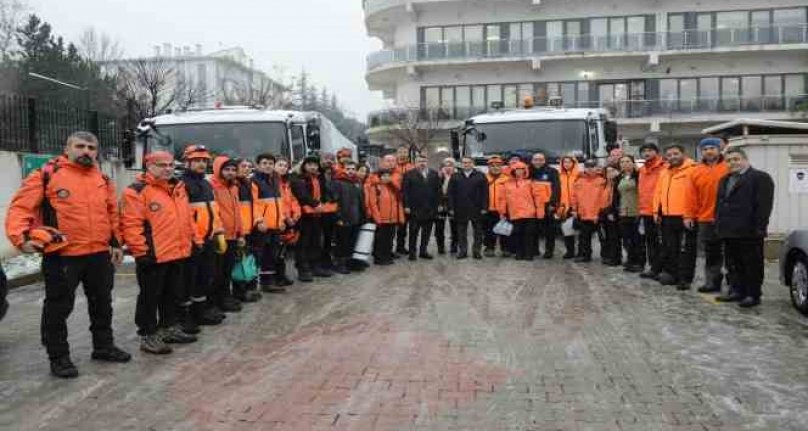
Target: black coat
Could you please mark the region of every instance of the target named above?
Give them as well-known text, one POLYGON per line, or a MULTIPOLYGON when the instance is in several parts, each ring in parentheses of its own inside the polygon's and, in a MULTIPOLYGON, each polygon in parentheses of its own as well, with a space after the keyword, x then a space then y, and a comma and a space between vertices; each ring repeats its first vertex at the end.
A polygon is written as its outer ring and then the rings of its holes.
POLYGON ((450 181, 448 189, 448 197, 449 209, 454 212, 454 218, 463 220, 474 219, 482 217, 482 211, 488 210, 488 183, 485 175, 475 169, 468 177, 462 171, 453 175, 450 181))
POLYGON ((336 179, 331 182, 332 193, 338 204, 338 210, 337 212, 338 220, 349 226, 358 226, 364 224, 366 218, 365 216, 364 193, 362 184, 342 179, 336 179))
MULTIPOLYGON (((302 174, 291 177, 290 182, 291 189, 293 194, 301 206, 306 206, 314 208, 321 204, 325 203, 336 202, 331 189, 331 181, 329 181, 322 175, 318 175, 316 180, 318 180, 320 192, 320 200, 315 199, 311 178, 305 174, 302 174)), ((309 215, 304 213, 304 216, 320 216, 318 215, 309 215)))
POLYGON ((771 177, 765 172, 750 168, 745 174, 740 177, 731 190, 727 191, 730 174, 721 179, 716 200, 716 227, 719 237, 726 239, 756 239, 765 238, 770 217, 773 207, 775 185, 771 177))
POLYGON ((410 210, 410 217, 420 220, 427 220, 437 217, 437 212, 440 200, 441 190, 441 184, 439 176, 437 172, 430 169, 426 178, 416 168, 407 172, 403 178, 403 207, 410 210))

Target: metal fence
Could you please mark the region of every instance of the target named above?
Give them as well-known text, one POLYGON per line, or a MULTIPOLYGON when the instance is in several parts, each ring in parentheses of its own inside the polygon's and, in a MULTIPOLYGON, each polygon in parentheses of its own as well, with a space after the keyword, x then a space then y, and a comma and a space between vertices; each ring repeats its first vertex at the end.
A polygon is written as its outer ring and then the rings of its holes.
POLYGON ((125 128, 123 120, 115 116, 88 109, 66 101, 35 98, 18 95, 0 94, 0 150, 33 153, 58 154, 63 150, 67 137, 72 133, 79 130, 89 131, 98 136, 101 157, 121 157, 121 145, 125 128))

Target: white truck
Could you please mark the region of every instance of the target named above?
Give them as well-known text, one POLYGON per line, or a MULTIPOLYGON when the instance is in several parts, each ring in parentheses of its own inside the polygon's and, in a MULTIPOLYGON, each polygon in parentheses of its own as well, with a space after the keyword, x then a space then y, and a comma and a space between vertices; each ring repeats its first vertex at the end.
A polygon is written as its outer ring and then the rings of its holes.
POLYGON ((496 154, 506 157, 513 154, 526 155, 542 151, 547 157, 548 163, 557 164, 562 156, 573 155, 581 160, 591 158, 603 160, 608 156, 608 148, 617 141, 617 125, 609 117, 608 111, 604 109, 567 109, 560 107, 537 107, 528 109, 520 109, 482 114, 466 120, 464 127, 451 132, 453 153, 457 158, 467 156, 473 157, 479 166, 484 166, 488 155, 496 154))
POLYGON ((356 158, 358 148, 341 134, 329 120, 317 113, 309 112, 268 110, 246 107, 222 107, 214 109, 194 110, 163 115, 143 120, 138 127, 133 148, 132 168, 141 169, 144 155, 150 152, 162 150, 171 152, 179 159, 185 146, 192 143, 205 146, 215 154, 226 154, 233 157, 253 159, 258 154, 267 152, 286 157, 294 164, 311 154, 329 153, 334 154, 341 148, 350 148, 356 158))

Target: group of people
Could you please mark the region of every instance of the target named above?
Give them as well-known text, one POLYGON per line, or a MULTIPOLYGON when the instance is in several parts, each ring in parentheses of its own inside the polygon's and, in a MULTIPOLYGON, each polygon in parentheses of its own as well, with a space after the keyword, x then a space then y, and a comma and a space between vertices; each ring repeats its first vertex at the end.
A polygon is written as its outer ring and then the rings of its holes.
POLYGON ((683 147, 671 145, 662 154, 653 143, 641 146, 642 167, 630 156, 614 151, 605 167, 586 159, 581 170, 575 157, 562 157, 558 170, 550 166, 545 154, 488 157, 486 173, 476 168, 473 158, 445 159, 438 170, 429 169, 427 158, 418 154, 412 162, 406 148, 382 158, 376 171, 355 161, 349 149, 340 150, 335 158, 308 156, 293 170, 289 159, 266 153, 249 160, 212 155, 203 145, 187 145, 182 154, 183 174, 176 176, 174 154, 158 151, 145 155, 144 170, 117 201, 114 183, 97 167, 98 139, 87 131, 70 135, 64 153, 27 177, 9 207, 5 230, 12 243, 26 253, 42 252, 45 295, 41 332, 54 375, 67 378, 79 375, 70 358, 66 321, 72 310, 77 286, 82 284, 89 303, 94 359, 127 363, 131 356, 114 345, 111 324, 114 265, 122 262, 125 248, 134 258, 139 289, 135 320, 144 353, 171 354, 172 344, 195 343, 201 326, 216 325, 248 303, 259 301, 264 293, 280 293, 293 283, 286 270, 292 253, 299 282, 364 271, 372 263, 382 266, 394 264, 398 258, 433 260, 429 246, 434 233, 438 254, 450 253, 459 259, 499 256, 524 261, 553 258, 557 234, 563 235, 567 258, 583 264, 592 260, 594 235, 599 236, 602 263, 688 290, 695 274, 697 240, 704 243, 706 284, 698 291, 719 293, 726 273, 729 291, 718 299, 753 306, 759 303, 763 272, 763 240, 772 206, 774 184, 768 175, 751 168, 745 153, 716 138, 705 138, 699 145, 703 159, 699 164, 686 157, 683 147), (355 258, 354 251, 363 225, 375 226, 372 259, 355 258), (248 262, 255 262, 254 277, 245 277, 248 262))

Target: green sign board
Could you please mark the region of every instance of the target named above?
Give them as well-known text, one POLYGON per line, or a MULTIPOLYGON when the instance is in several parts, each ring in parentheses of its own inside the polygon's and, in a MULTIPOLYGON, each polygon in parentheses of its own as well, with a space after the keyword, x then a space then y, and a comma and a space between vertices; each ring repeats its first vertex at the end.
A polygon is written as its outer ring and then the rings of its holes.
POLYGON ((22 175, 24 179, 32 172, 37 169, 41 168, 43 165, 54 157, 54 155, 42 154, 23 154, 22 159, 22 175))

